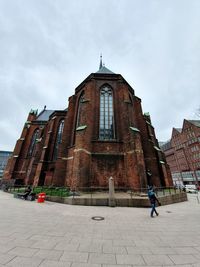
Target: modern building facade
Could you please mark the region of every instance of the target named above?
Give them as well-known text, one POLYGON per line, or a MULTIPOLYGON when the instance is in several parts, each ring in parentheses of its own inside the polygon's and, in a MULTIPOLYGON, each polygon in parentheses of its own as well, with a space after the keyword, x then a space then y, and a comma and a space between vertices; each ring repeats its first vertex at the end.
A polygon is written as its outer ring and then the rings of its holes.
POLYGON ((0 151, 0 179, 2 178, 4 170, 7 164, 8 159, 12 154, 12 152, 8 151, 0 151))
POLYGON ((171 175, 163 153, 158 146, 158 142, 156 138, 149 114, 142 114, 141 99, 136 96, 134 90, 120 74, 115 74, 104 66, 101 60, 98 72, 89 75, 75 90, 75 94, 70 97, 68 107, 64 110, 47 110, 46 108, 38 114, 37 111, 31 110, 25 123, 21 136, 17 141, 12 158, 9 161, 4 176, 4 182, 11 182, 19 184, 68 186, 72 189, 92 187, 107 187, 109 177, 113 176, 116 187, 127 187, 136 188, 147 187, 148 184, 153 184, 157 186, 167 186, 172 185, 171 175))
POLYGON ((172 133, 171 139, 167 142, 161 146, 162 151, 165 153, 166 159, 171 171, 174 184, 177 185, 193 184, 200 185, 200 120, 188 120, 184 119, 182 128, 173 128, 172 133))

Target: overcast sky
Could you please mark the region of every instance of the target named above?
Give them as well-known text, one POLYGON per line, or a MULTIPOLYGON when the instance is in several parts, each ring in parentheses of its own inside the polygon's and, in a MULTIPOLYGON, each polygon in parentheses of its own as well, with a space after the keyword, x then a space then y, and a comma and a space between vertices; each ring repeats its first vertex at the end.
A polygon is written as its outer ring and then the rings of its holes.
POLYGON ((50 109, 65 109, 68 105, 68 97, 74 94, 74 90, 89 74, 98 70, 100 53, 102 52, 106 67, 116 73, 120 73, 135 90, 135 94, 142 99, 143 112, 149 112, 159 141, 164 141, 170 138, 172 127, 182 127, 183 119, 195 119, 195 112, 200 105, 200 0, 194 0, 120 0, 37 0, 0 0, 0 150, 13 150, 15 144, 20 135, 30 109, 36 109, 40 112, 45 104, 50 109))

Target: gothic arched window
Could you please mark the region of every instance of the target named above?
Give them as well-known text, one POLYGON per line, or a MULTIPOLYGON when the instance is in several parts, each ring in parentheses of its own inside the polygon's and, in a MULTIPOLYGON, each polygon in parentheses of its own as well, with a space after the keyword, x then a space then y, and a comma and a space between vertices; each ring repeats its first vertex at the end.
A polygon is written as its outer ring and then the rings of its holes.
POLYGON ((31 157, 33 154, 35 147, 35 145, 39 135, 39 129, 36 129, 33 134, 29 148, 28 153, 28 157, 31 157))
POLYGON ((58 156, 58 151, 59 145, 62 141, 62 135, 64 127, 64 120, 61 120, 59 125, 58 128, 56 139, 55 145, 54 148, 53 156, 53 160, 57 160, 58 156))
POLYGON ((113 103, 113 98, 112 89, 108 86, 107 85, 103 87, 100 92, 100 121, 99 126, 100 124, 99 135, 99 139, 102 140, 110 140, 115 138, 114 127, 114 122, 113 103))
POLYGON ((82 125, 82 113, 83 109, 84 97, 84 93, 83 91, 79 99, 78 107, 77 120, 76 127, 78 127, 82 125))

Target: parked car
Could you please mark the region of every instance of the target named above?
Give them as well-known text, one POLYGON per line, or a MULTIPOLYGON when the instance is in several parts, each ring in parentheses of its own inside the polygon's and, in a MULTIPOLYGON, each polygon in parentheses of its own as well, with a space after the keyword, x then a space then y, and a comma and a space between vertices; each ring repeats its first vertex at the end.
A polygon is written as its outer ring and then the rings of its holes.
POLYGON ((185 191, 188 193, 197 193, 197 189, 196 185, 192 184, 188 184, 190 185, 185 185, 185 191))

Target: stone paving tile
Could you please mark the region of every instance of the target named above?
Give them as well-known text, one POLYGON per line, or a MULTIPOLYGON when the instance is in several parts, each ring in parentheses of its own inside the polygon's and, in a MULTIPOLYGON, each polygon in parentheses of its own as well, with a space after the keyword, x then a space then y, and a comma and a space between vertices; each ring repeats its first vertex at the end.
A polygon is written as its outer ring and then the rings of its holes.
POLYGON ((197 246, 194 248, 200 252, 200 246, 197 246))
MULTIPOLYGON (((173 266, 186 267, 194 267, 193 264, 182 264, 184 265, 180 264, 182 265, 173 265, 173 266)), ((170 265, 171 266, 166 265, 166 266, 163 267, 173 267, 170 265)), ((199 265, 198 267, 200 267, 199 265)), ((134 265, 134 267, 135 267, 135 266, 134 265)), ((148 267, 149 267, 149 266, 148 265, 148 267)), ((196 265, 196 267, 197 267, 197 266, 196 265)))
POLYGON ((54 261, 52 260, 45 260, 38 266, 41 267, 71 267, 71 263, 69 262, 54 261))
POLYGON ((9 262, 10 263, 6 264, 6 266, 19 267, 36 267, 40 266, 40 264, 42 261, 42 259, 31 258, 19 257, 15 257, 14 259, 9 262))
POLYGON ((181 255, 169 255, 170 259, 176 264, 192 264, 199 263, 199 261, 195 256, 191 255, 183 255, 179 254, 181 255))
POLYGON ((116 239, 121 240, 122 239, 121 235, 113 234, 105 234, 101 237, 106 240, 107 240, 111 239, 109 240, 116 239))
POLYGON ((40 234, 42 235, 36 234, 34 236, 33 234, 29 240, 33 240, 38 241, 42 240, 45 241, 54 241, 63 242, 65 241, 68 242, 66 241, 70 242, 71 238, 59 237, 46 235, 40 234))
POLYGON ((112 240, 99 239, 95 239, 91 241, 93 242, 90 244, 95 244, 108 245, 112 245, 113 244, 112 240))
POLYGON ((88 263, 97 264, 116 264, 116 260, 115 255, 111 254, 106 254, 94 253, 90 253, 89 256, 88 263))
POLYGON ((8 244, 0 244, 0 253, 5 253, 16 247, 14 244, 10 243, 8 244))
POLYGON ((166 247, 162 247, 160 248, 156 247, 151 249, 152 253, 152 254, 159 255, 165 255, 176 254, 175 250, 172 248, 166 247))
POLYGON ((146 264, 153 265, 174 265, 173 261, 167 256, 165 255, 143 255, 144 261, 145 259, 146 264))
POLYGON ((81 244, 78 249, 78 251, 82 252, 97 253, 102 253, 102 245, 97 243, 97 244, 95 243, 93 244, 85 245, 81 244))
POLYGON ((174 247, 174 248, 177 247, 196 247, 199 245, 194 241, 196 240, 191 240, 185 241, 187 240, 182 241, 181 239, 181 241, 177 240, 172 241, 174 242, 168 242, 169 246, 174 247))
MULTIPOLYGON (((102 267, 131 267, 134 265, 117 265, 119 264, 115 265, 106 265, 108 264, 104 265, 103 263, 102 267)), ((141 266, 140 265, 140 267, 141 267, 141 266)))
POLYGON ((0 246, 2 244, 6 244, 15 239, 11 237, 4 237, 0 236, 0 246))
POLYGON ((59 260, 63 254, 63 251, 53 250, 48 250, 40 249, 39 251, 34 254, 34 257, 43 259, 54 260, 59 260))
POLYGON ((53 248, 56 250, 62 250, 74 252, 78 250, 79 244, 77 243, 76 245, 75 243, 71 244, 68 242, 60 242, 53 248))
POLYGON ((60 260, 61 261, 76 262, 87 263, 88 259, 88 253, 78 252, 71 252, 65 251, 61 257, 60 260))
MULTIPOLYGON (((75 233, 71 233, 70 230, 63 236, 63 237, 68 240, 70 239, 71 240, 73 238, 82 238, 82 234, 81 233, 79 234, 75 233)), ((88 239, 87 237, 86 239, 88 239)))
POLYGON ((5 238, 6 236, 6 238, 10 237, 11 233, 10 234, 6 232, 2 231, 4 232, 0 232, 0 239, 1 237, 5 238))
POLYGON ((93 233, 91 234, 84 233, 82 236, 82 238, 86 238, 97 239, 104 239, 102 234, 93 233))
POLYGON ((9 237, 13 238, 18 239, 27 239, 31 238, 32 234, 33 233, 22 233, 16 232, 18 233, 14 233, 9 237))
POLYGON ((66 234, 66 230, 64 231, 58 231, 60 230, 54 231, 56 230, 52 231, 52 230, 46 233, 46 234, 50 236, 61 237, 62 237, 66 234))
POLYGON ((73 237, 72 236, 70 243, 73 244, 73 243, 78 244, 91 244, 92 242, 92 238, 88 239, 90 238, 73 237))
POLYGON ((31 247, 36 241, 28 239, 17 239, 13 240, 6 244, 9 245, 14 246, 27 247, 31 247))
POLYGON ((34 248, 49 249, 53 249, 56 245, 58 242, 59 241, 45 240, 41 240, 36 242, 30 247, 34 248))
POLYGON ((197 258, 199 261, 200 263, 200 254, 194 254, 195 258, 197 258))
POLYGON ((135 245, 134 241, 130 240, 113 240, 113 246, 124 246, 122 247, 127 246, 135 246, 135 245))
MULTIPOLYGON (((114 210, 107 207, 95 207, 63 205, 58 203, 39 205, 37 203, 17 201, 11 195, 0 191, 0 208, 1 212, 0 229, 0 243, 3 253, 0 252, 0 264, 8 266, 11 262, 15 262, 12 266, 21 266, 20 263, 26 267, 37 264, 36 260, 42 260, 41 266, 57 266, 84 267, 116 267, 133 267, 142 266, 155 267, 162 266, 164 261, 164 267, 168 267, 177 265, 183 267, 200 267, 200 235, 196 234, 200 232, 200 220, 199 205, 195 199, 189 199, 189 202, 179 203, 173 205, 163 206, 159 208, 160 214, 159 218, 151 219, 147 210, 138 208, 124 208, 116 207, 114 210), (77 251, 65 251, 59 260, 40 259, 35 256, 40 250, 53 249, 57 246, 61 246, 58 251, 62 253, 61 243, 77 247, 77 251), (35 243, 38 247, 32 257, 21 255, 22 257, 9 254, 9 249, 13 250, 17 248, 6 247, 6 245, 13 244, 11 239, 15 239, 15 245, 21 249, 34 249, 35 243), (89 262, 89 254, 100 254, 102 258, 111 255, 116 260, 113 262, 89 262), (96 214, 106 217, 104 222, 93 222, 90 218, 96 214), (157 258, 155 265, 149 261, 143 260, 148 256, 152 256, 157 258), (163 258, 168 257, 171 263, 167 264, 163 258), (103 249, 98 252, 93 253, 89 251, 97 251, 101 248, 103 249), (2 263, 1 260, 10 260, 6 263, 2 263), (121 254, 126 249, 127 254, 121 254), (166 213, 169 209, 172 213, 166 213), (159 258, 162 264, 158 263, 159 258), (20 258, 19 262, 15 260, 20 258), (28 246, 24 248, 21 246, 28 246)), ((151 258, 153 263, 155 258, 151 258)))
POLYGON ((199 254, 199 251, 196 249, 192 247, 177 247, 173 248, 173 249, 175 253, 173 254, 199 254))
POLYGON ((117 247, 118 246, 112 246, 104 245, 103 248, 103 253, 119 254, 127 254, 127 252, 126 248, 121 246, 117 247))
MULTIPOLYGON (((172 267, 175 265, 168 265, 170 266, 164 265, 148 265, 144 264, 146 265, 142 265, 142 267, 172 267)), ((141 265, 131 265, 131 267, 141 267, 141 265)), ((126 265, 122 265, 125 267, 126 267, 126 265)), ((183 266, 178 266, 181 267, 183 266)), ((190 265, 190 267, 191 267, 191 266, 190 265)))
POLYGON ((143 256, 137 255, 132 255, 128 254, 130 255, 116 255, 117 263, 117 264, 126 265, 124 264, 128 265, 130 264, 135 265, 142 266, 140 265, 145 265, 145 263, 142 257, 143 256))
POLYGON ((153 241, 150 239, 149 239, 145 241, 143 240, 142 240, 135 242, 136 247, 146 247, 150 248, 155 247, 170 247, 169 244, 165 243, 167 242, 157 241, 153 241))
POLYGON ((15 255, 11 255, 0 253, 0 264, 5 264, 12 260, 14 257, 15 259, 15 255))
POLYGON ((153 254, 149 248, 145 248, 131 247, 126 247, 128 254, 142 255, 143 254, 153 254))
POLYGON ((71 267, 101 267, 101 264, 97 264, 83 263, 73 263, 71 267))
POLYGON ((7 254, 12 255, 20 256, 25 257, 32 257, 38 250, 39 249, 28 248, 20 247, 16 247, 14 248, 7 253, 7 254))

